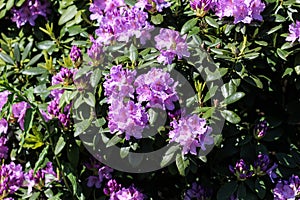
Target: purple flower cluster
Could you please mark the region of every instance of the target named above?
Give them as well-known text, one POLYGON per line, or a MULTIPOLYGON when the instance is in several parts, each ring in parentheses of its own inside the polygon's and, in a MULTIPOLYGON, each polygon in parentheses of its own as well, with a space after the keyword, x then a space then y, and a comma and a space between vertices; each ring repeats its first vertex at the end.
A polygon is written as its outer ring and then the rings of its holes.
POLYGON ((251 176, 255 173, 252 171, 250 171, 249 167, 245 162, 243 159, 240 159, 233 168, 230 164, 229 169, 238 179, 242 181, 247 179, 248 178, 253 177, 251 176))
POLYGON ((192 187, 186 191, 184 198, 184 200, 191 200, 193 199, 210 200, 212 196, 212 190, 207 188, 205 188, 195 182, 192 185, 192 187))
POLYGON ((191 55, 190 54, 187 49, 188 49, 186 41, 186 36, 182 37, 180 35, 178 31, 176 31, 169 29, 160 29, 160 34, 154 37, 156 43, 155 47, 161 52, 161 54, 158 58, 158 62, 166 64, 171 64, 176 55, 180 60, 184 56, 188 57, 191 55))
POLYGON ((20 9, 13 8, 11 11, 13 15, 13 16, 11 19, 12 21, 16 23, 18 28, 19 28, 24 25, 28 22, 31 26, 35 26, 35 21, 39 15, 45 17, 47 17, 47 15, 49 12, 48 7, 51 5, 46 1, 42 3, 41 1, 37 0, 27 0, 22 6, 20 9))
POLYGON ((265 4, 260 0, 215 0, 213 3, 214 9, 215 7, 216 14, 220 19, 224 17, 234 17, 234 23, 236 24, 240 22, 247 23, 251 23, 253 19, 254 20, 262 21, 263 19, 261 15, 261 13, 265 8, 265 4))
POLYGON ((147 20, 148 16, 148 13, 144 12, 142 7, 136 6, 130 7, 125 4, 124 0, 109 0, 105 1, 101 0, 95 0, 90 7, 90 12, 92 13, 90 17, 91 20, 97 20, 99 27, 96 31, 97 39, 96 38, 97 43, 104 43, 105 45, 110 44, 113 40, 122 41, 128 41, 129 37, 136 36, 136 38, 140 38, 142 42, 149 36, 148 32, 153 28, 147 20))
POLYGON ((45 168, 43 169, 39 169, 34 175, 34 171, 35 170, 31 169, 25 174, 25 181, 24 186, 28 187, 28 194, 32 192, 32 188, 36 187, 40 188, 44 186, 48 186, 51 182, 56 181, 58 181, 57 174, 54 172, 52 162, 48 162, 45 168))
POLYGON ((279 180, 274 189, 273 188, 274 200, 295 200, 299 198, 300 196, 300 180, 298 176, 293 175, 288 179, 290 180, 279 180))
POLYGON ((111 67, 109 76, 106 77, 106 81, 104 83, 104 93, 107 97, 107 102, 110 104, 109 109, 108 118, 109 116, 109 122, 108 126, 113 134, 114 133, 119 130, 121 133, 125 132, 126 139, 130 139, 130 135, 136 138, 141 138, 143 129, 146 127, 148 120, 148 116, 144 107, 142 107, 140 103, 136 103, 130 99, 134 99, 134 94, 135 90, 133 86, 133 83, 136 75, 136 71, 124 70, 121 65, 111 67))
POLYGON ((104 194, 108 196, 110 196, 110 200, 142 200, 145 198, 144 194, 143 194, 134 187, 133 185, 128 188, 122 187, 120 183, 119 185, 114 179, 110 179, 112 180, 109 180, 106 186, 103 190, 104 194))
POLYGON ((88 163, 86 163, 86 167, 93 172, 94 175, 89 176, 88 179, 87 186, 89 187, 93 187, 100 188, 104 179, 109 180, 112 178, 111 174, 113 171, 114 170, 107 166, 102 166, 101 163, 94 159, 90 159, 92 160, 88 163))
POLYGON ((133 84, 136 88, 137 98, 139 102, 148 102, 146 106, 154 108, 159 108, 164 110, 168 109, 169 110, 174 110, 175 108, 174 102, 178 101, 179 99, 175 90, 178 82, 174 83, 174 80, 171 78, 169 73, 165 72, 161 69, 152 68, 148 73, 138 76, 133 84))
POLYGON ((205 145, 210 145, 214 143, 214 141, 210 134, 211 134, 212 130, 212 128, 206 125, 206 120, 201 118, 197 115, 194 114, 194 115, 183 117, 177 121, 178 120, 173 120, 170 125, 174 129, 169 132, 170 143, 171 142, 176 142, 180 144, 183 148, 183 154, 186 154, 190 152, 191 154, 196 155, 197 155, 196 147, 200 147, 204 152, 206 149, 205 145))
POLYGON ((21 102, 20 102, 13 104, 12 109, 12 111, 14 118, 17 118, 21 129, 24 130, 24 125, 26 112, 29 107, 30 109, 30 105, 27 102, 23 101, 21 102))
POLYGON ((267 172, 270 167, 270 163, 271 163, 268 155, 264 154, 259 154, 257 158, 254 162, 254 165, 253 165, 256 172, 256 174, 261 175, 263 175, 267 172))
MULTIPOLYGON (((71 103, 65 106, 61 109, 60 110, 59 105, 61 97, 65 90, 63 89, 55 89, 51 91, 51 98, 53 99, 49 104, 47 109, 49 114, 53 116, 53 117, 57 117, 63 126, 67 127, 70 123, 70 117, 71 103)), ((73 78, 74 78, 77 71, 77 69, 75 69, 61 68, 59 73, 58 73, 52 77, 52 85, 55 85, 60 84, 65 86, 73 83, 73 78)))
POLYGON ((207 11, 211 8, 212 4, 212 0, 191 0, 190 3, 191 8, 195 10, 199 9, 200 10, 207 11))
POLYGON ((299 43, 300 41, 300 21, 296 21, 296 23, 290 24, 289 27, 289 34, 287 38, 286 37, 286 41, 291 41, 293 44, 298 38, 299 43))
POLYGON ((9 150, 7 146, 6 147, 7 139, 4 135, 3 137, 0 137, 0 159, 6 159, 8 155, 6 154, 8 154, 8 150, 9 150))
POLYGON ((109 120, 108 126, 112 133, 118 132, 121 133, 125 133, 125 137, 128 141, 132 136, 138 139, 142 138, 142 133, 144 129, 148 125, 149 117, 147 111, 148 108, 159 108, 165 110, 174 110, 175 107, 174 102, 178 100, 178 97, 175 90, 176 84, 170 76, 170 74, 160 69, 152 68, 148 73, 139 75, 136 79, 136 71, 124 70, 121 65, 111 67, 110 73, 106 78, 104 84, 104 93, 107 97, 107 102, 110 103, 108 116, 109 120))
MULTIPOLYGON (((8 91, 6 90, 2 92, 0 92, 0 111, 1 113, 3 107, 7 102, 9 93, 10 94, 12 94, 8 91)), ((2 118, 1 120, 0 118, 0 134, 4 133, 5 134, 7 133, 8 129, 8 124, 6 120, 7 119, 2 118)))
POLYGON ((263 120, 261 121, 257 124, 256 125, 254 129, 254 134, 255 138, 260 139, 265 136, 268 129, 268 124, 266 120, 263 120))
POLYGON ((11 164, 4 164, 0 166, 0 196, 6 196, 9 194, 14 194, 23 184, 24 179, 25 181, 25 176, 23 170, 22 172, 22 167, 19 163, 17 166, 14 162, 9 163, 11 164))
POLYGON ((73 45, 70 52, 70 57, 71 59, 74 63, 79 62, 80 62, 80 61, 82 58, 82 54, 80 49, 75 45, 73 45))
POLYGON ((101 57, 103 54, 103 47, 101 43, 97 43, 97 42, 91 35, 90 39, 92 43, 92 45, 87 51, 87 53, 91 59, 92 59, 95 64, 96 65, 100 64, 101 58, 101 57))

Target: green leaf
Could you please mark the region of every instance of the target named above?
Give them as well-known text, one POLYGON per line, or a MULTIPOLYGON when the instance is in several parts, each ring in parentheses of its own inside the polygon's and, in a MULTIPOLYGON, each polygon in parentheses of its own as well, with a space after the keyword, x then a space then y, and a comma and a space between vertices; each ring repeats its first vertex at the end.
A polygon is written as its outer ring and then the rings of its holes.
POLYGON ((229 198, 237 189, 238 185, 236 181, 232 181, 234 182, 230 182, 226 183, 222 186, 221 187, 218 191, 217 194, 217 200, 222 200, 229 199, 229 198))
POLYGON ((240 183, 238 187, 237 194, 237 196, 241 199, 245 199, 245 198, 247 194, 246 188, 244 184, 245 183, 240 183))
POLYGON ((298 166, 297 165, 293 157, 291 157, 293 156, 285 153, 276 153, 276 157, 278 161, 280 164, 290 168, 294 168, 298 166))
POLYGON ((121 136, 120 138, 118 134, 116 134, 107 142, 106 146, 107 148, 115 145, 121 141, 122 140, 121 136))
POLYGON ((86 97, 88 98, 84 97, 84 100, 89 106, 94 107, 95 107, 95 101, 96 103, 95 96, 90 92, 88 92, 88 97, 86 97))
POLYGON ((255 41, 256 44, 263 46, 268 46, 268 43, 264 41, 255 41))
POLYGON ((282 29, 282 24, 279 25, 274 27, 266 33, 268 34, 269 35, 281 29, 282 29))
POLYGON ((224 84, 225 85, 221 86, 221 90, 222 94, 224 97, 225 98, 229 97, 231 95, 235 92, 236 92, 237 88, 233 82, 234 81, 229 81, 231 82, 224 84))
POLYGON ((214 96, 218 88, 218 86, 214 86, 212 87, 211 87, 205 96, 204 100, 202 101, 205 102, 210 99, 214 96))
POLYGON ((23 53, 22 54, 22 60, 25 60, 27 57, 32 47, 33 43, 32 41, 28 43, 24 49, 23 53))
POLYGON ((220 111, 222 116, 226 119, 224 120, 226 120, 234 124, 235 124, 239 123, 241 119, 240 118, 235 112, 228 110, 223 110, 221 111, 220 111))
POLYGON ((208 16, 206 16, 205 19, 207 23, 211 26, 215 28, 219 28, 219 24, 215 21, 216 20, 208 16))
POLYGON ((130 6, 134 6, 137 2, 137 0, 124 0, 125 3, 130 6))
POLYGON ((181 154, 177 154, 176 157, 176 165, 180 174, 180 175, 185 176, 185 170, 188 166, 189 165, 189 161, 188 159, 184 159, 186 158, 181 154))
POLYGON ((13 6, 14 4, 14 0, 8 0, 6 4, 6 10, 10 10, 13 6))
POLYGON ((74 168, 76 168, 78 164, 79 160, 79 149, 77 145, 75 144, 69 144, 69 147, 67 149, 67 155, 68 159, 74 168))
POLYGON ((35 114, 35 110, 31 108, 27 109, 26 111, 24 123, 24 131, 27 132, 32 128, 33 119, 35 114))
POLYGON ((163 15, 159 14, 155 15, 152 15, 151 18, 151 22, 156 25, 158 25, 162 23, 164 19, 163 20, 163 15))
POLYGON ((264 181, 262 180, 257 179, 255 182, 255 191, 259 197, 260 199, 264 199, 264 198, 266 194, 266 187, 264 181))
POLYGON ((62 151, 66 144, 65 138, 62 136, 60 136, 55 147, 55 149, 54 154, 57 155, 62 151))
POLYGON ((293 71, 294 71, 293 68, 286 68, 285 72, 283 73, 282 78, 286 76, 286 75, 290 75, 290 77, 293 71))
POLYGON ((197 23, 198 19, 196 18, 194 18, 189 20, 182 26, 181 33, 182 35, 186 33, 192 29, 197 23))
POLYGON ((91 124, 91 120, 87 119, 86 119, 82 121, 74 124, 74 130, 75 128, 74 137, 76 137, 83 133, 91 124))
POLYGON ((32 66, 34 64, 41 58, 42 54, 38 54, 34 56, 29 62, 26 66, 27 67, 28 66, 32 66))
POLYGON ((96 87, 100 80, 102 76, 101 70, 99 69, 95 69, 97 70, 94 70, 92 74, 90 79, 92 87, 96 87))
POLYGON ((136 47, 132 44, 131 45, 129 49, 129 57, 132 63, 135 63, 137 61, 138 57, 138 51, 136 47))
POLYGON ((40 41, 37 45, 37 49, 38 48, 42 50, 48 50, 53 46, 55 45, 55 42, 50 40, 46 40, 41 42, 40 41))
POLYGON ((36 172, 40 167, 44 161, 48 153, 49 145, 45 146, 44 148, 39 155, 39 157, 35 164, 34 169, 34 173, 36 173, 36 172))
POLYGON ((14 48, 14 57, 17 62, 20 62, 20 56, 21 58, 20 54, 20 51, 18 43, 15 43, 14 48))
POLYGON ((62 25, 74 18, 77 13, 77 7, 74 5, 70 6, 67 9, 63 11, 58 23, 58 25, 62 25))
POLYGON ((120 156, 121 158, 125 158, 127 155, 128 157, 128 155, 130 151, 130 147, 124 147, 120 148, 120 156))
POLYGON ((278 47, 276 51, 279 57, 284 60, 287 61, 286 57, 288 56, 289 52, 281 49, 279 48, 278 47))
POLYGON ((244 94, 246 93, 240 92, 236 92, 238 93, 235 93, 229 96, 222 101, 222 103, 227 105, 230 104, 231 104, 239 100, 246 95, 244 94))
POLYGON ((34 68, 25 69, 27 70, 22 71, 22 74, 27 75, 34 75, 47 74, 49 73, 48 70, 44 69, 46 68, 36 67, 32 67, 34 68))
POLYGON ((176 154, 180 153, 179 150, 180 150, 179 145, 173 145, 175 146, 170 146, 163 156, 162 159, 161 163, 160 164, 161 167, 165 167, 168 163, 169 165, 169 163, 174 156, 176 154))
POLYGON ((42 133, 38 130, 37 131, 37 127, 33 126, 32 128, 32 132, 33 134, 30 133, 26 134, 26 137, 24 141, 23 147, 26 148, 36 149, 40 147, 44 144, 43 139, 42 133))
POLYGON ((6 63, 8 63, 14 65, 14 62, 12 58, 8 55, 1 52, 0 53, 0 59, 1 59, 6 63))

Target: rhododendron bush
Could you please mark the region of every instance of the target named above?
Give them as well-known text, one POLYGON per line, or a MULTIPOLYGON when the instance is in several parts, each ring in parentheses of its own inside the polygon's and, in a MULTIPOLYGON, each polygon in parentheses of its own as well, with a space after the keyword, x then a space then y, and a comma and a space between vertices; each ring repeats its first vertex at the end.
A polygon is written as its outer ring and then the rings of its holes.
POLYGON ((93 0, 0 0, 0 182, 0 200, 33 199, 156 200, 223 200, 262 199, 291 200, 300 199, 300 2, 296 0, 93 0))

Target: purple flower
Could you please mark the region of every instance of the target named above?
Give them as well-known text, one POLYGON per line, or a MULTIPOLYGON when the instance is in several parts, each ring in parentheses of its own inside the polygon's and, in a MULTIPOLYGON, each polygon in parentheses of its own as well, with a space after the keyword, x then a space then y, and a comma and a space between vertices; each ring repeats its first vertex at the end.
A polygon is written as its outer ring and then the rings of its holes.
POLYGON ((246 180, 246 179, 251 177, 252 176, 254 172, 249 170, 249 168, 246 164, 243 159, 241 159, 236 163, 235 167, 234 167, 230 165, 229 164, 229 169, 238 179, 239 180, 244 181, 242 180, 246 180))
POLYGON ((142 133, 148 122, 148 115, 143 107, 139 104, 134 103, 133 101, 129 101, 126 103, 117 100, 113 102, 112 102, 109 108, 109 111, 108 116, 109 120, 108 127, 109 127, 111 132, 114 133, 117 131, 122 132, 120 133, 125 133, 125 137, 128 141, 132 135, 135 139, 138 139, 142 138, 142 133))
POLYGON ((152 68, 147 74, 143 74, 136 78, 134 85, 136 88, 137 98, 139 102, 148 102, 147 107, 155 108, 160 108, 164 110, 168 109, 169 110, 174 110, 175 108, 174 102, 178 101, 179 99, 175 90, 178 82, 174 83, 174 80, 171 78, 169 73, 165 72, 162 69, 152 68))
POLYGON ((194 115, 183 117, 177 121, 175 120, 174 119, 171 123, 171 127, 174 129, 169 132, 170 143, 171 142, 176 142, 180 144, 183 148, 182 152, 185 154, 189 153, 189 152, 194 155, 198 155, 197 154, 196 148, 199 147, 204 151, 206 150, 206 145, 211 145, 214 141, 210 134, 211 134, 212 130, 212 128, 206 125, 206 120, 201 118, 197 115, 194 114, 194 115))
POLYGON ((0 120, 0 136, 2 133, 6 134, 8 130, 8 125, 7 121, 3 118, 1 119, 0 120))
MULTIPOLYGON (((49 114, 53 116, 50 117, 57 117, 62 125, 66 127, 69 126, 69 125, 71 121, 70 116, 70 112, 72 104, 65 105, 64 107, 60 109, 59 107, 60 99, 65 90, 63 89, 55 89, 50 92, 50 97, 54 98, 53 99, 49 104, 47 109, 49 114)), ((65 85, 70 85, 74 83, 74 78, 76 74, 77 70, 78 69, 75 69, 61 68, 59 73, 58 73, 52 77, 52 82, 51 80, 52 85, 56 85, 58 84, 65 85)))
POLYGON ((196 11, 196 15, 200 17, 203 17, 211 8, 212 10, 213 3, 212 5, 212 0, 190 0, 190 5, 192 9, 196 11))
POLYGON ((106 79, 103 85, 104 87, 104 93, 108 98, 108 103, 111 103, 116 100, 119 99, 122 101, 125 97, 133 97, 134 90, 133 83, 134 80, 136 75, 136 71, 131 71, 127 69, 127 70, 122 69, 122 65, 116 65, 118 66, 113 66, 110 70, 110 74, 104 79, 106 79))
POLYGON ((87 53, 91 59, 92 59, 94 63, 99 64, 100 64, 101 58, 103 54, 103 47, 101 43, 98 43, 91 35, 90 39, 92 43, 92 46, 87 51, 87 53))
POLYGON ((300 21, 297 21, 296 19, 296 23, 290 24, 289 27, 289 34, 287 38, 286 37, 286 41, 291 41, 291 43, 294 43, 298 38, 299 43, 300 41, 300 21))
POLYGON ((119 184, 115 181, 117 180, 112 179, 108 181, 106 186, 103 190, 104 194, 108 196, 109 196, 113 193, 119 191, 121 187, 121 184, 119 184))
POLYGON ((6 137, 0 137, 0 159, 4 159, 2 158, 6 159, 8 155, 8 150, 9 150, 7 146, 6 145, 7 141, 6 137))
POLYGON ((196 199, 207 200, 211 199, 212 195, 212 190, 207 188, 205 188, 195 182, 192 185, 192 187, 186 191, 184 198, 184 200, 191 200, 195 198, 196 199))
POLYGON ((263 120, 261 121, 257 124, 256 125, 254 129, 254 134, 255 138, 260 139, 265 136, 268 129, 268 124, 266 120, 263 120))
POLYGON ((260 175, 264 175, 267 171, 269 167, 270 163, 270 160, 268 155, 264 154, 259 154, 257 158, 258 159, 254 161, 254 165, 253 165, 256 170, 256 173, 260 175))
POLYGON ((48 187, 50 183, 51 183, 54 181, 58 181, 57 175, 54 171, 53 169, 52 162, 48 162, 45 168, 43 169, 39 169, 34 175, 34 173, 33 169, 31 169, 24 175, 25 179, 25 183, 24 184, 28 189, 28 194, 30 194, 31 193, 33 188, 37 186, 40 188, 44 186, 46 186, 48 187))
POLYGON ((246 0, 248 1, 242 0, 225 0, 221 1, 214 1, 214 6, 216 13, 216 14, 220 19, 224 17, 234 17, 234 23, 236 24, 240 22, 247 23, 251 23, 253 19, 254 20, 262 21, 263 19, 261 15, 260 14, 265 8, 265 4, 259 0, 246 0))
POLYGON ((130 186, 129 188, 124 188, 124 187, 116 192, 113 192, 110 197, 110 200, 142 200, 145 198, 144 194, 143 194, 137 190, 134 186, 130 186))
POLYGON ((180 60, 184 56, 189 57, 190 54, 187 49, 186 36, 182 37, 180 36, 179 32, 169 29, 161 29, 159 35, 155 36, 155 40, 156 44, 155 46, 161 53, 161 54, 158 58, 158 62, 166 64, 171 64, 173 59, 175 59, 174 58, 176 54, 180 60))
POLYGON ((87 168, 93 171, 93 175, 89 176, 88 179, 87 185, 88 187, 92 187, 95 186, 96 188, 100 188, 104 180, 108 180, 112 178, 111 174, 113 171, 114 170, 107 166, 101 166, 100 162, 99 162, 95 160, 90 160, 90 162, 86 163, 87 168))
POLYGON ((94 187, 99 188, 101 187, 101 183, 102 183, 98 176, 89 176, 88 179, 87 186, 89 187, 91 187, 96 186, 94 187))
POLYGON ((27 102, 23 101, 21 102, 20 102, 13 104, 12 108, 12 112, 15 118, 17 118, 21 129, 24 130, 24 122, 27 109, 31 107, 30 106, 27 102))
POLYGON ((277 172, 274 172, 278 166, 275 162, 272 167, 269 168, 266 172, 269 176, 273 184, 275 182, 274 179, 276 179, 278 177, 276 173, 277 172))
POLYGON ((22 167, 19 163, 17 166, 14 162, 9 163, 11 164, 4 164, 0 166, 0 196, 1 196, 5 194, 13 194, 23 185, 24 177, 24 172, 22 171, 22 167))
POLYGON ((8 99, 8 95, 12 93, 6 90, 2 92, 0 92, 0 112, 1 112, 3 107, 6 103, 8 99))
POLYGON ((80 49, 75 45, 73 45, 70 52, 70 56, 71 60, 75 63, 80 62, 82 58, 82 54, 80 49))
POLYGON ((97 43, 107 45, 114 41, 128 41, 130 37, 134 36, 143 40, 145 35, 144 31, 151 31, 154 27, 147 21, 148 13, 143 11, 142 5, 133 7, 127 6, 123 0, 109 0, 105 1, 99 0, 91 4, 90 8, 91 14, 90 19, 98 21, 99 27, 96 31, 97 39, 96 38, 97 43))
POLYGON ((156 8, 158 12, 162 12, 163 8, 167 8, 171 6, 171 3, 164 0, 151 0, 155 3, 156 7, 156 8))
POLYGON ((274 189, 273 188, 274 200, 292 200, 299 199, 296 197, 299 197, 300 193, 300 180, 298 176, 293 175, 293 176, 288 179, 290 180, 279 180, 274 189))
POLYGON ((11 11, 12 11, 13 17, 10 19, 14 22, 16 22, 18 28, 19 28, 24 25, 25 25, 28 21, 31 26, 35 26, 35 21, 39 15, 45 17, 46 17, 49 12, 48 7, 51 5, 46 1, 42 3, 38 0, 27 0, 22 6, 20 9, 13 8, 11 11))

